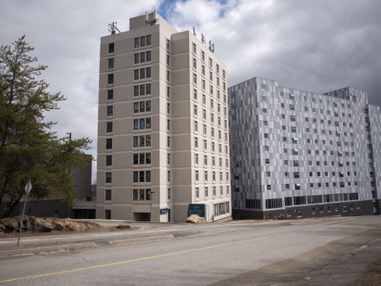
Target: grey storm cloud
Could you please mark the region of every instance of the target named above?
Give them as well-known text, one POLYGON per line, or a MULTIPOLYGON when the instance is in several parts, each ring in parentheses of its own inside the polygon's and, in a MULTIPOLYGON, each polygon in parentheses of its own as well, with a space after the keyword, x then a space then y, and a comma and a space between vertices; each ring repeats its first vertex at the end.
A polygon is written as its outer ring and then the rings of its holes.
POLYGON ((324 0, 314 1, 310 0, 238 1, 204 1, 193 0, 175 3, 168 13, 181 30, 195 24, 200 33, 205 33, 216 42, 216 52, 227 65, 229 72, 229 85, 235 84, 255 76, 259 76, 276 80, 283 86, 321 93, 349 86, 361 89, 368 92, 370 104, 381 105, 381 52, 381 1, 373 0, 358 1, 354 0, 324 0), (220 12, 213 13, 216 9, 220 12))
POLYGON ((215 42, 216 54, 228 67, 229 86, 259 75, 277 81, 283 86, 315 92, 325 92, 348 86, 356 87, 368 92, 371 104, 381 105, 381 0, 226 0, 222 1, 212 0, 163 1, 157 0, 112 0, 104 1, 82 0, 53 1, 49 0, 3 0, 0 4, 0 45, 8 45, 25 34, 28 42, 35 47, 34 55, 38 57, 39 63, 49 66, 42 76, 49 84, 52 92, 60 91, 67 97, 67 101, 61 105, 61 110, 52 112, 46 118, 57 122, 55 129, 62 137, 69 131, 76 137, 89 136, 93 141, 93 154, 96 155, 99 54, 100 37, 108 34, 107 25, 113 21, 117 21, 119 30, 124 31, 129 30, 129 18, 157 9, 180 31, 191 30, 194 25, 199 38, 203 33, 207 41, 215 42))

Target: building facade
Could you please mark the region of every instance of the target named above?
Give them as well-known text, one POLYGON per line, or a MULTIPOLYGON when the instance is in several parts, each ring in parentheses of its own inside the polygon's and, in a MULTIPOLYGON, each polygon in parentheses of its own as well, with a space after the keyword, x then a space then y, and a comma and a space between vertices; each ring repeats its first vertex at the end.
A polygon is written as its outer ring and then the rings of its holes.
POLYGON ((97 218, 160 221, 158 222, 185 221, 189 214, 197 213, 208 221, 220 219, 231 216, 227 88, 226 67, 215 56, 212 46, 208 47, 193 34, 188 31, 178 32, 163 18, 155 12, 130 19, 130 31, 112 34, 101 38, 98 134, 97 198, 96 211, 97 218))
POLYGON ((266 218, 307 217, 333 215, 353 215, 378 213, 380 209, 381 189, 381 156, 380 152, 381 126, 381 116, 380 107, 369 105, 366 92, 352 88, 346 88, 324 94, 312 93, 279 86, 277 82, 260 78, 253 78, 229 88, 230 130, 232 187, 232 204, 234 218, 266 218))

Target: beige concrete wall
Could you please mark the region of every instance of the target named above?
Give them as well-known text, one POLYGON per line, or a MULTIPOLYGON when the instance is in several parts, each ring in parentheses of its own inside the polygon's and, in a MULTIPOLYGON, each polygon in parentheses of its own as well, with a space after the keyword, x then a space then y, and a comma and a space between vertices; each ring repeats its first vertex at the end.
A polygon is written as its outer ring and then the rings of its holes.
MULTIPOLYGON (((218 140, 210 136, 210 122, 204 122, 200 116, 204 108, 209 109, 201 102, 202 94, 216 98, 217 85, 216 87, 217 75, 209 81, 208 57, 213 58, 213 64, 217 61, 214 55, 193 35, 187 31, 178 33, 162 17, 155 25, 145 24, 145 15, 130 19, 130 31, 104 37, 101 40, 99 107, 98 188, 97 194, 103 199, 96 198, 100 213, 97 217, 104 215, 104 205, 111 209, 113 218, 133 219, 133 212, 152 212, 153 221, 168 221, 168 215, 159 214, 161 208, 171 208, 171 221, 184 221, 188 204, 196 201, 194 189, 197 183, 200 187, 200 197, 198 201, 204 200, 203 187, 212 183, 194 182, 194 170, 199 168, 201 180, 204 170, 212 172, 211 168, 194 165, 194 152, 200 153, 200 162, 204 153, 211 157, 210 143, 213 139, 218 149, 218 140), (132 188, 148 187, 155 192, 152 202, 146 201, 132 201, 132 188), (132 174, 133 170, 152 170, 152 183, 132 183, 132 174), (141 152, 151 152, 152 165, 133 166, 132 154, 141 152), (141 100, 151 100, 151 112, 144 114, 133 114, 133 103, 141 100), (133 136, 151 134, 151 147, 133 148, 132 143, 133 136), (134 53, 151 49, 152 62, 145 64, 133 64, 134 53), (134 69, 146 67, 151 66, 153 76, 148 80, 133 80, 134 69), (151 117, 151 130, 133 130, 133 118, 151 117), (133 86, 142 83, 151 83, 151 95, 134 97, 133 86), (134 49, 134 38, 150 34, 152 43, 150 47, 134 49), (104 188, 111 188, 113 193, 111 202, 104 202, 104 188), (113 167, 105 166, 105 154, 113 154, 113 167), (105 184, 105 171, 112 171, 113 179, 111 184, 105 184), (114 88, 114 100, 106 100, 107 88, 114 88), (105 150, 106 138, 113 138, 113 150, 105 150), (109 71, 107 64, 110 56, 115 57, 115 67, 109 71), (115 52, 112 56, 108 54, 108 43, 115 42, 115 52), (107 75, 111 71, 114 75, 114 85, 107 85, 107 75), (113 132, 106 134, 106 124, 109 120, 113 122, 113 132), (113 105, 114 111, 113 116, 106 117, 107 105, 113 105), (199 121, 199 130, 197 134, 193 132, 194 119, 199 121), (193 114, 193 107, 196 102, 200 114, 195 118, 193 114), (203 123, 208 125, 208 135, 202 134, 203 123), (198 89, 198 100, 193 100, 193 89, 198 89), (195 150, 194 143, 195 136, 199 137, 199 147, 195 150), (205 63, 200 62, 201 50, 205 52, 205 63), (204 151, 203 140, 208 140, 209 149, 204 151), (197 45, 197 54, 192 53, 193 42, 197 45), (205 77, 200 74, 203 63, 206 71, 205 77), (197 84, 193 84, 193 73, 197 73, 197 84), (214 87, 214 95, 209 94, 211 83, 214 87), (168 200, 167 188, 171 188, 171 199, 168 200), (193 68, 193 58, 197 58, 197 68, 193 68), (171 180, 167 182, 168 170, 171 174, 171 180), (170 40, 170 49, 167 51, 167 40, 170 40), (171 158, 170 164, 166 161, 169 153, 171 158), (170 130, 167 129, 167 120, 170 120, 170 130), (168 86, 170 90, 170 97, 166 96, 168 86), (170 147, 166 146, 168 136, 170 140, 170 147), (202 80, 205 80, 205 91, 202 86, 202 80), (171 58, 167 65, 167 54, 171 58), (167 80, 167 70, 171 75, 167 80), (167 112, 168 103, 170 112, 167 112)), ((215 199, 208 197, 207 204, 212 206, 215 199)), ((221 156, 224 160, 228 155, 216 155, 216 162, 221 156)), ((219 63, 221 71, 225 68, 223 64, 219 63)), ((215 109, 215 121, 219 115, 215 109)), ((225 187, 226 182, 217 182, 225 187)), ((217 109, 217 98, 213 108, 217 109)), ((226 142, 220 142, 225 146, 226 142)))

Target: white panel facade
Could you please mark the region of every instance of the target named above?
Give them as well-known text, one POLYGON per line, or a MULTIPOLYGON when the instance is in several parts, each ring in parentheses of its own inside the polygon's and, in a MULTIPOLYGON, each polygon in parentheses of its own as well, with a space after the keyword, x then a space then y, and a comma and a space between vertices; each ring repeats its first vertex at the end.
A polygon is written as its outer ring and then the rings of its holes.
POLYGON ((351 88, 347 88, 324 94, 312 93, 279 86, 277 82, 259 78, 254 78, 229 88, 230 130, 233 198, 233 209, 250 211, 254 210, 263 214, 275 211, 273 215, 282 213, 293 216, 306 216, 318 214, 342 214, 352 209, 355 215, 362 212, 369 213, 367 207, 375 196, 370 189, 379 182, 377 178, 379 167, 379 136, 379 109, 374 110, 369 104, 366 92, 351 88), (368 106, 371 114, 371 129, 369 125, 368 106), (369 136, 374 131, 375 136, 369 136))

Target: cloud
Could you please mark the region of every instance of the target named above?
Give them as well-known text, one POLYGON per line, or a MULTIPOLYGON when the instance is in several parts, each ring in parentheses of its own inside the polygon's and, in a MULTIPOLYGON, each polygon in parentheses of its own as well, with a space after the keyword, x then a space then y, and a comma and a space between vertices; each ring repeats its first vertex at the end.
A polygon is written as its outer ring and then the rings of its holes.
POLYGON ((227 64, 230 86, 255 76, 259 76, 276 80, 283 86, 315 92, 324 92, 348 86, 359 88, 368 92, 370 103, 381 105, 381 83, 378 79, 381 73, 381 28, 381 2, 376 0, 358 1, 354 0, 322 1, 290 0, 247 0, 213 1, 190 0, 174 3, 169 10, 167 16, 179 30, 185 29, 189 30, 192 25, 196 25, 196 30, 215 42, 216 54, 227 64))
POLYGON ((92 146, 93 154, 96 148, 98 99, 99 53, 100 37, 108 35, 108 24, 116 20, 120 30, 129 30, 129 18, 142 14, 147 10, 154 10, 160 3, 155 0, 141 1, 137 0, 131 1, 92 1, 88 0, 76 1, 56 1, 44 0, 32 1, 24 0, 18 1, 6 0, 1 3, 0 18, 0 25, 1 45, 8 45, 12 43, 18 38, 25 34, 27 42, 36 49, 31 53, 37 57, 39 64, 48 65, 48 69, 40 76, 50 84, 49 91, 54 92, 62 92, 68 100, 59 105, 61 110, 48 112, 45 119, 57 122, 53 129, 62 137, 67 136, 65 132, 72 132, 73 138, 90 137, 93 141, 92 146))
POLYGON ((116 20, 119 30, 126 32, 129 28, 129 18, 144 14, 157 8, 178 31, 191 30, 195 25, 198 38, 203 33, 208 44, 210 40, 215 43, 216 54, 228 67, 229 86, 259 75, 274 80, 287 87, 321 93, 348 86, 359 88, 368 92, 371 104, 381 105, 381 5, 381 1, 375 0, 233 0, 189 0, 185 1, 161 0, 110 0, 106 1, 76 0, 57 1, 45 0, 2 0, 0 12, 0 45, 10 44, 26 33, 27 40, 35 49, 33 54, 37 56, 40 64, 49 66, 42 76, 50 85, 50 92, 62 92, 68 99, 60 105, 61 109, 47 114, 47 119, 58 122, 54 129, 61 136, 65 136, 68 131, 75 138, 88 136, 93 140, 91 154, 96 155, 99 54, 100 37, 108 35, 108 24, 116 20))

